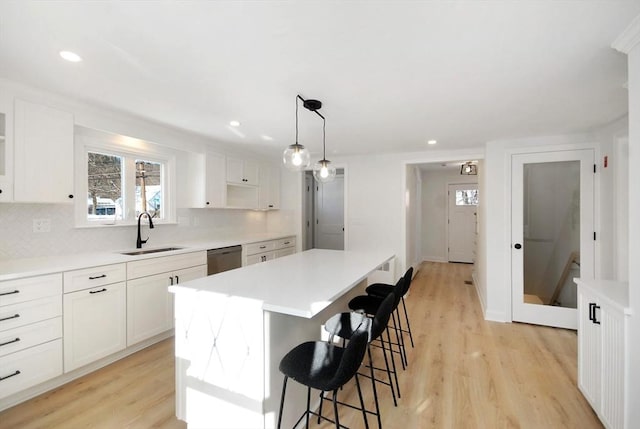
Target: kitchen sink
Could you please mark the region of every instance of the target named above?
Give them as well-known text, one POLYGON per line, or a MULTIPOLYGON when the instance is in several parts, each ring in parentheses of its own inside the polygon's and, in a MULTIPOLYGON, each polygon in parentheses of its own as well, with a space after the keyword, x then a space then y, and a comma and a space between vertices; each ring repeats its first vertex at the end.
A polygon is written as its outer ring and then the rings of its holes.
POLYGON ((156 253, 163 252, 178 250, 183 249, 183 247, 166 247, 164 248, 146 249, 142 249, 134 251, 125 252, 121 252, 121 254, 126 255, 134 256, 141 255, 156 253))

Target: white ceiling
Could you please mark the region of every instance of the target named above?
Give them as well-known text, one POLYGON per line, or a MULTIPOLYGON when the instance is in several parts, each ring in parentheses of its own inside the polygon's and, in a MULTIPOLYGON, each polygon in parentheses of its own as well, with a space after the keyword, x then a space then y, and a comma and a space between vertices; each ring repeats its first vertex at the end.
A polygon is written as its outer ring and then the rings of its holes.
MULTIPOLYGON (((324 101, 322 112, 327 118, 327 152, 345 154, 475 147, 493 139, 584 131, 619 118, 627 112, 626 58, 609 47, 612 41, 640 12, 640 1, 403 1, 247 2, 235 1, 39 2, 0 0, 0 77, 20 82, 117 109, 252 149, 280 151, 294 140, 295 94, 324 101), (73 50, 85 59, 76 65, 59 59, 58 50, 73 50), (242 122, 237 130, 228 126, 230 119, 242 122), (427 139, 438 139, 437 146, 426 147, 427 139), (264 141, 260 135, 272 136, 273 142, 264 141)), ((321 120, 301 107, 299 140, 317 154, 321 149, 321 120)))

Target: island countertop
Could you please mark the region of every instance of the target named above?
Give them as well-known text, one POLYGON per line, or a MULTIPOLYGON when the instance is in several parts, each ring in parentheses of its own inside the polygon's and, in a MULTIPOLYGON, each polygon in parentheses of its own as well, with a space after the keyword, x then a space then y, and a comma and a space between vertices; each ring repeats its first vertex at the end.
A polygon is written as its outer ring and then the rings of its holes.
POLYGON ((313 249, 270 261, 228 271, 169 287, 170 291, 177 294, 204 291, 261 301, 263 310, 278 313, 307 318, 312 318, 379 267, 395 257, 391 251, 370 251, 372 252, 313 249))

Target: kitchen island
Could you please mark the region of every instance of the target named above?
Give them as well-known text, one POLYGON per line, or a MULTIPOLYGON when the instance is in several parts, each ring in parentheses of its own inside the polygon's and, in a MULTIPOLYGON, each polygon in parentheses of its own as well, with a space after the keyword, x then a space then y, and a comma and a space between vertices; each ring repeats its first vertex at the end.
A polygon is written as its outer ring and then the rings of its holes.
MULTIPOLYGON (((348 310, 347 303, 352 297, 363 293, 369 275, 388 266, 394 255, 390 252, 363 252, 314 249, 271 261, 229 271, 170 287, 170 291, 175 294, 176 415, 191 427, 224 428, 275 428, 282 385, 282 376, 278 370, 279 361, 292 348, 301 342, 320 339, 322 324, 335 313, 348 310)), ((305 408, 306 389, 292 382, 288 392, 283 419, 283 427, 291 427, 305 408)))

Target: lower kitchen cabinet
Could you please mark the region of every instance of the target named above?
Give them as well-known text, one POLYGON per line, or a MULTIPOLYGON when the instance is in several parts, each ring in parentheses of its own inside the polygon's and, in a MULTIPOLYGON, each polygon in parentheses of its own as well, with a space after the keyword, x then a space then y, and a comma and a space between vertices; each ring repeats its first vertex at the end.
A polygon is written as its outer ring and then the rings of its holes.
POLYGON ((296 240, 295 236, 285 237, 286 238, 246 244, 242 246, 242 251, 243 267, 257 263, 264 262, 292 254, 296 253, 296 240))
POLYGON ((625 391, 625 362, 627 358, 626 335, 628 319, 630 312, 628 305, 628 287, 626 283, 602 280, 585 280, 577 279, 578 291, 578 386, 581 391, 607 429, 621 429, 634 427, 627 422, 626 413, 628 400, 625 391))
POLYGON ((112 284, 65 294, 63 298, 64 324, 64 371, 68 372, 126 348, 126 282, 112 284))
MULTIPOLYGON (((168 292, 168 286, 207 276, 206 264, 197 266, 171 271, 128 280, 127 285, 127 347, 162 333, 173 328, 174 319, 173 312, 173 295, 168 292)), ((158 264, 156 270, 164 271, 167 265, 158 264)))

